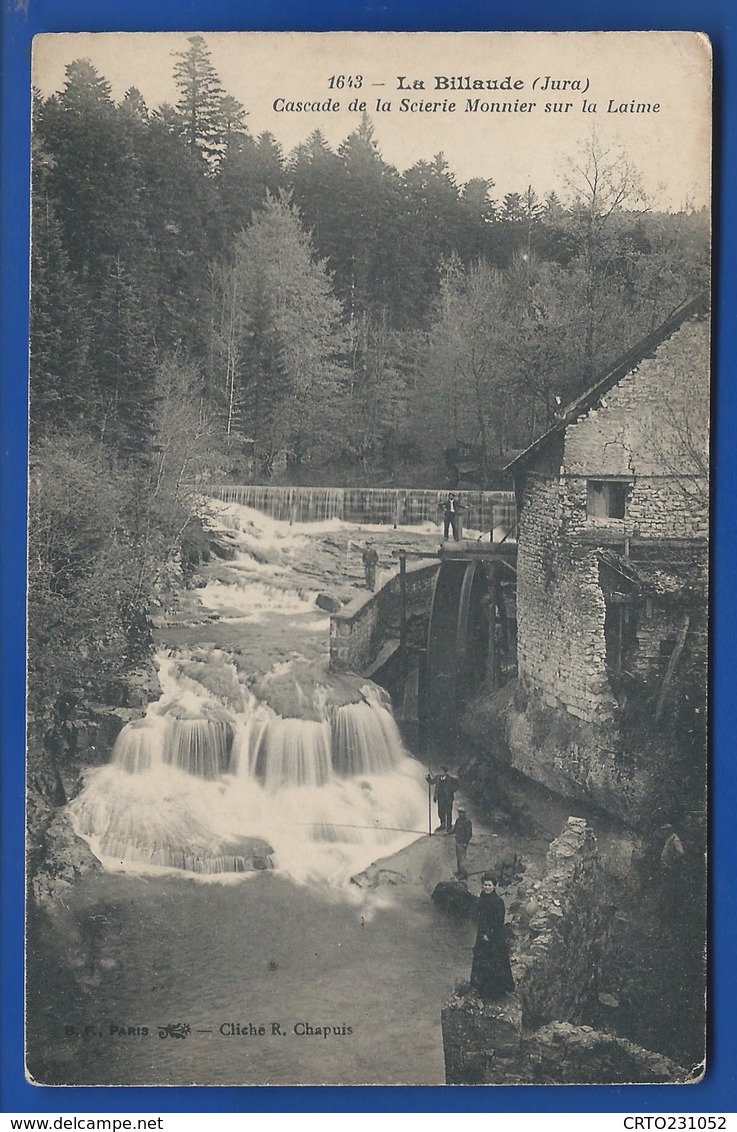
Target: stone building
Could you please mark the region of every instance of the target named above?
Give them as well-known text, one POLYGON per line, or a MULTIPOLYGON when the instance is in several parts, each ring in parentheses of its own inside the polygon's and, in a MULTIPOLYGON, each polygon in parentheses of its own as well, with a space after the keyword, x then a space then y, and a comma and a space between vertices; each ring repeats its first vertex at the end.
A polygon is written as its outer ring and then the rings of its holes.
MULTIPOLYGON (((508 466, 514 480, 518 511, 518 685, 507 718, 507 740, 513 766, 566 795, 589 798, 628 819, 637 820, 653 809, 668 810, 675 800, 660 788, 670 773, 667 752, 655 749, 668 730, 664 722, 681 720, 698 746, 693 714, 704 710, 708 517, 709 329, 706 298, 702 296, 685 304, 616 363, 602 378, 564 409, 553 427, 508 466)), ((673 790, 690 789, 677 766, 673 790)), ((703 775, 703 747, 695 778, 703 775)), ((681 750, 680 762, 693 758, 681 750)))

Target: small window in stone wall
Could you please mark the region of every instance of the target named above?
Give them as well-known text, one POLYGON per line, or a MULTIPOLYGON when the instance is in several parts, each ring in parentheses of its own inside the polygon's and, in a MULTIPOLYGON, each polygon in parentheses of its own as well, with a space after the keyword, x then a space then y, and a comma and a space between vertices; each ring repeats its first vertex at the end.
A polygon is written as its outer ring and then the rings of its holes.
POLYGON ((624 519, 626 500, 629 483, 625 481, 609 480, 587 480, 587 518, 598 518, 624 519))

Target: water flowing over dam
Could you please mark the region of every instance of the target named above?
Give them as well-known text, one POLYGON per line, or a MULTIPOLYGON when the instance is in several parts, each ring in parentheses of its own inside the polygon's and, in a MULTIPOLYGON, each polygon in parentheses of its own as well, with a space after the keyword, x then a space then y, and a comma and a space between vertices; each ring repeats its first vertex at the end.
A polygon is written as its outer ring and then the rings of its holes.
MULTIPOLYGON (((236 503, 256 510, 281 521, 307 523, 338 519, 348 523, 408 526, 438 522, 439 506, 446 492, 434 490, 401 488, 336 488, 259 485, 206 485, 203 489, 207 494, 228 503, 236 503)), ((466 509, 463 515, 463 525, 485 533, 498 526, 510 531, 514 527, 516 514, 514 493, 509 491, 476 491, 461 491, 462 503, 466 509)))

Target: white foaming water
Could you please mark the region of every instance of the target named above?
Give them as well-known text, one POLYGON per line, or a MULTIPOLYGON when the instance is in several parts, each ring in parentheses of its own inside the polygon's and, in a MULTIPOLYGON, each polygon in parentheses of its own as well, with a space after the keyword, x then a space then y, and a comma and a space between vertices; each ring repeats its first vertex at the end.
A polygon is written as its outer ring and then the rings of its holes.
POLYGON ((315 594, 281 586, 276 586, 260 580, 244 579, 243 584, 226 584, 210 581, 198 594, 202 603, 221 614, 223 621, 231 618, 255 623, 264 621, 269 615, 281 613, 315 613, 315 594))
POLYGON ((281 565, 283 557, 293 551, 300 551, 308 542, 308 535, 338 531, 349 526, 338 517, 330 517, 307 523, 274 517, 244 503, 233 501, 210 500, 208 504, 208 513, 211 524, 229 532, 231 536, 235 535, 238 543, 246 553, 255 551, 259 556, 267 558, 271 565, 281 565))
MULTIPOLYGON (((431 489, 396 488, 337 488, 231 484, 227 485, 208 485, 206 490, 213 496, 228 503, 248 507, 281 521, 316 524, 338 520, 353 523, 401 527, 437 522, 445 492, 431 489)), ((466 512, 466 525, 486 532, 500 524, 509 529, 514 522, 515 508, 513 493, 462 489, 461 493, 466 512)))
MULTIPOLYGON (((69 807, 75 826, 106 866, 137 871, 179 869, 204 879, 230 879, 270 865, 295 879, 341 886, 374 860, 407 845, 423 832, 426 818, 426 790, 422 767, 404 751, 386 692, 358 677, 328 675, 317 663, 295 660, 276 665, 254 685, 258 698, 247 689, 227 653, 199 650, 179 658, 159 656, 160 701, 150 706, 145 718, 122 729, 108 765, 89 772, 83 790, 69 807)), ((299 570, 309 553, 311 535, 348 526, 335 516, 309 526, 271 517, 236 502, 212 502, 211 514, 227 533, 237 555, 217 568, 220 576, 197 592, 202 603, 225 619, 241 619, 246 633, 257 622, 265 660, 269 655, 269 618, 297 618, 302 630, 328 628, 329 620, 315 606, 313 593, 303 588, 299 570)))
POLYGON ((196 777, 212 780, 217 779, 227 767, 232 736, 232 731, 227 723, 203 718, 184 718, 173 720, 169 739, 165 746, 166 762, 196 777))
MULTIPOLYGON (((293 555, 299 556, 314 535, 354 530, 358 539, 369 533, 379 535, 386 531, 387 524, 378 522, 362 522, 359 526, 336 516, 312 521, 292 521, 274 517, 244 503, 233 501, 212 500, 208 501, 208 513, 212 527, 228 531, 231 536, 235 535, 239 546, 246 555, 253 552, 268 559, 267 563, 259 562, 250 568, 272 570, 288 564, 293 555)), ((435 534, 438 530, 438 520, 425 520, 412 524, 399 524, 397 528, 415 534, 420 533, 435 534)))
POLYGON ((148 716, 142 720, 133 722, 124 727, 117 739, 113 752, 112 765, 130 774, 142 774, 161 762, 163 749, 162 734, 167 722, 163 717, 148 716))
POLYGON ((248 777, 261 782, 267 792, 293 787, 322 787, 328 783, 332 775, 331 725, 328 719, 317 721, 296 718, 284 719, 272 713, 259 712, 247 725, 243 736, 238 769, 243 769, 248 777))
MULTIPOLYGON (((426 797, 422 768, 403 748, 396 724, 380 688, 356 680, 357 703, 330 704, 330 688, 313 689, 309 709, 320 718, 283 718, 267 705, 251 699, 243 712, 230 713, 191 679, 180 677, 172 660, 161 660, 161 680, 164 693, 143 720, 126 726, 117 740, 110 765, 89 772, 84 789, 68 807, 76 828, 107 867, 137 870, 179 869, 207 879, 229 879, 269 864, 297 880, 342 885, 373 861, 410 843, 423 832, 426 797)), ((341 695, 345 695, 346 677, 342 677, 341 695)))

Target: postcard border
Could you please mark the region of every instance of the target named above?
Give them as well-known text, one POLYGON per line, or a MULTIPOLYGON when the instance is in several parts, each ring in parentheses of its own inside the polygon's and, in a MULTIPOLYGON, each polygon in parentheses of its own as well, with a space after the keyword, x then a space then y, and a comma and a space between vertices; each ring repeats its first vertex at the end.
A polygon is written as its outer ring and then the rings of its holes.
POLYGON ((2 13, 1 262, 0 339, 3 343, 0 391, 0 709, 0 862, 0 915, 4 929, 0 946, 1 1112, 137 1111, 186 1112, 352 1111, 655 1112, 734 1112, 736 974, 733 962, 737 941, 737 847, 731 835, 737 790, 734 714, 730 711, 731 677, 737 664, 733 627, 737 622, 737 590, 730 578, 736 526, 734 422, 737 418, 736 356, 737 206, 726 187, 737 183, 736 131, 737 33, 719 0, 683 0, 675 14, 668 0, 620 4, 614 14, 600 1, 566 0, 551 13, 549 0, 529 0, 523 12, 493 8, 484 0, 472 0, 461 6, 410 0, 352 6, 349 0, 320 0, 309 7, 296 0, 251 0, 247 21, 233 0, 195 0, 183 9, 180 0, 161 0, 155 16, 144 0, 121 0, 114 12, 103 13, 95 0, 53 0, 52 4, 6 0, 2 13), (28 173, 30 142, 30 50, 33 34, 62 31, 433 30, 441 31, 700 30, 711 36, 715 67, 715 374, 714 458, 713 647, 711 710, 711 862, 710 1012, 707 1074, 700 1084, 688 1086, 590 1086, 382 1087, 35 1087, 25 1080, 23 1066, 23 912, 24 704, 26 407, 28 288, 28 173))

